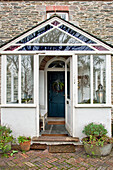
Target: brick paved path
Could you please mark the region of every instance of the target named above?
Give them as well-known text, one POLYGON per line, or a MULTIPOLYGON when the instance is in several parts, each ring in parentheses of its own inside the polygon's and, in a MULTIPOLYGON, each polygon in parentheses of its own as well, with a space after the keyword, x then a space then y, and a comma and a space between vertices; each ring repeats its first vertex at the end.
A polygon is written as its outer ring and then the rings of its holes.
POLYGON ((77 148, 75 153, 49 153, 48 150, 41 151, 37 150, 31 150, 25 153, 20 152, 16 153, 11 157, 11 156, 8 158, 2 157, 0 154, 0 170, 32 170, 39 169, 46 170, 50 169, 52 170, 61 169, 61 170, 65 169, 76 170, 74 169, 87 170, 113 170, 113 149, 109 156, 97 158, 86 155, 83 148, 77 148))

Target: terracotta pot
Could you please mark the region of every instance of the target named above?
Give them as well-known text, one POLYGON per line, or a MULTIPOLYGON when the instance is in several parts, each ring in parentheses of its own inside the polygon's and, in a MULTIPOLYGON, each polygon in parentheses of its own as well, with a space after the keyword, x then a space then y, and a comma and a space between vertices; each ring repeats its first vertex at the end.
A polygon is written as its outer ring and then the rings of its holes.
POLYGON ((29 151, 30 150, 31 140, 29 141, 25 141, 27 142, 20 143, 20 149, 23 151, 29 151))
POLYGON ((107 144, 102 147, 103 146, 93 146, 92 148, 90 144, 84 144, 84 148, 87 154, 91 155, 100 156, 105 156, 110 154, 112 148, 112 144, 107 144))

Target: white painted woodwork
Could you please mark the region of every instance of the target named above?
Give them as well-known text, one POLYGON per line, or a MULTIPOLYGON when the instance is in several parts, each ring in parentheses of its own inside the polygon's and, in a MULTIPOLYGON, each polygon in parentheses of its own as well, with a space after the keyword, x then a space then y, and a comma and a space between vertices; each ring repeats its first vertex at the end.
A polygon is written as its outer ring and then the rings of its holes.
POLYGON ((44 81, 45 83, 44 78, 44 70, 40 70, 39 73, 39 101, 40 107, 42 107, 43 109, 44 105, 44 81))
POLYGON ((21 103, 21 55, 19 55, 19 66, 18 79, 18 99, 20 105, 21 103))

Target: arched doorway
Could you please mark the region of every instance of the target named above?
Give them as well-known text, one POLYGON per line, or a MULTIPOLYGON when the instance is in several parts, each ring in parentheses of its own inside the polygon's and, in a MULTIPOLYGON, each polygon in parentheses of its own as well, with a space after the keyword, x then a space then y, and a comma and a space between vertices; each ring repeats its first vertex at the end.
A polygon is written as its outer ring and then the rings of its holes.
POLYGON ((58 59, 53 61, 49 64, 47 73, 48 89, 48 117, 65 117, 65 69, 64 71, 65 67, 65 61, 63 61, 58 59))

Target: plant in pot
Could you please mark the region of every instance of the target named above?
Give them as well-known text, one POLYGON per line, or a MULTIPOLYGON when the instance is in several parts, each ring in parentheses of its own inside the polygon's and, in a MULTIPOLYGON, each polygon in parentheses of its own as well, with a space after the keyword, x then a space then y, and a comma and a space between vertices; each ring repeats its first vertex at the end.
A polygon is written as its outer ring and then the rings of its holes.
POLYGON ((110 154, 112 148, 113 138, 111 138, 106 135, 107 133, 107 131, 102 124, 99 124, 92 123, 88 124, 88 125, 84 127, 83 131, 82 132, 88 137, 84 137, 82 140, 83 144, 84 144, 84 148, 87 154, 91 155, 100 156, 104 156, 110 154))
POLYGON ((23 151, 29 151, 30 149, 31 141, 31 137, 19 136, 18 138, 18 142, 20 145, 20 149, 23 151))
POLYGON ((13 136, 11 135, 12 131, 9 127, 4 126, 0 125, 0 153, 4 153, 9 151, 10 149, 11 151, 11 143, 13 140, 13 136))

